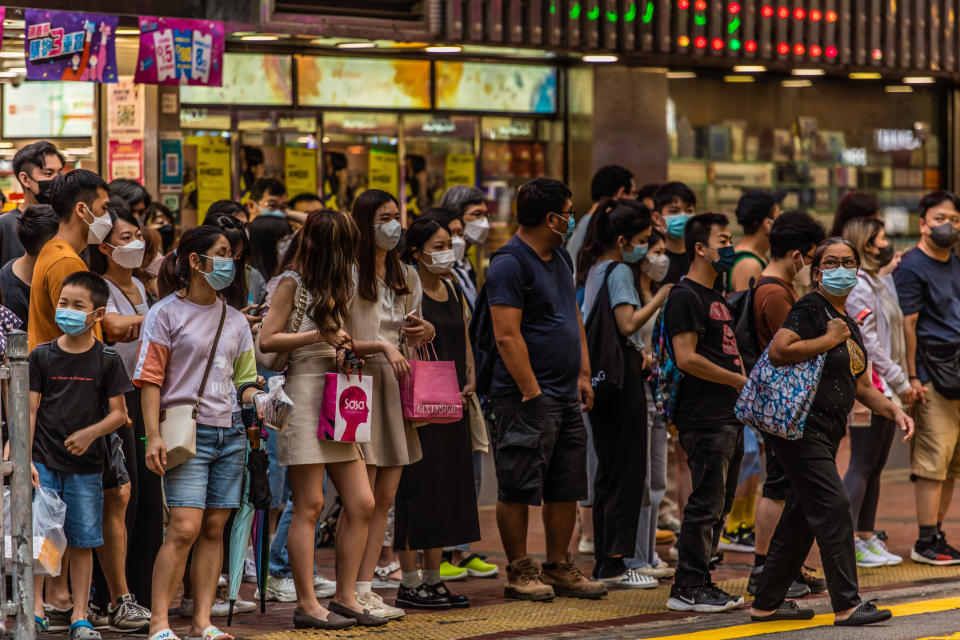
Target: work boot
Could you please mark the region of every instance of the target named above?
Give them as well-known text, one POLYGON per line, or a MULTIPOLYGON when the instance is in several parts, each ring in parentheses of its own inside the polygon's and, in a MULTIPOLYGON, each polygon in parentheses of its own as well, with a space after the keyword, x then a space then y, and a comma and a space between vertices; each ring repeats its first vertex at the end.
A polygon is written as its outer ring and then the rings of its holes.
POLYGON ((607 595, 607 588, 603 583, 590 581, 572 561, 572 557, 568 552, 566 562, 557 563, 554 567, 548 569, 548 563, 542 565, 541 579, 544 584, 552 586, 558 596, 562 596, 579 598, 598 599, 607 595))
POLYGON ((554 589, 543 582, 540 577, 540 568, 530 557, 524 557, 510 563, 507 567, 507 582, 504 589, 504 598, 538 601, 548 601, 553 599, 555 595, 554 589))

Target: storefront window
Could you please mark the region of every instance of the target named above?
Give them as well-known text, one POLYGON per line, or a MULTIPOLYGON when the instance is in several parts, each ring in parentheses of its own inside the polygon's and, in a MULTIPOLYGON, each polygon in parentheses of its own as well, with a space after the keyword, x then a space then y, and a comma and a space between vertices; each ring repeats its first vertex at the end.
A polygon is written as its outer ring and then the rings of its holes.
POLYGON ((399 198, 398 115, 389 113, 349 112, 330 112, 324 114, 322 133, 323 167, 323 182, 321 192, 327 206, 348 209, 356 195, 369 187, 386 191, 399 198))
POLYGON ((787 190, 783 209, 804 208, 830 221, 840 198, 851 190, 865 190, 875 195, 888 215, 888 226, 893 233, 916 232, 906 227, 906 211, 915 211, 918 200, 927 191, 944 186, 942 97, 936 88, 915 87, 910 93, 887 93, 880 82, 851 85, 850 81, 819 78, 810 87, 786 88, 776 78, 758 78, 752 83, 726 83, 717 78, 670 80, 667 127, 670 144, 669 179, 687 182, 698 194, 698 209, 732 212, 743 190, 751 188, 787 190))

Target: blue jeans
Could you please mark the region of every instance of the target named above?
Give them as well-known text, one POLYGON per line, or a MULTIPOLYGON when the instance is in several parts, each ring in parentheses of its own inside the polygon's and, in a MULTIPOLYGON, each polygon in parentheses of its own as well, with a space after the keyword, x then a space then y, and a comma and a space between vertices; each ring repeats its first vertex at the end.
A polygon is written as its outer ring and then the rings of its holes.
POLYGON ((196 456, 164 474, 164 486, 168 507, 217 508, 236 508, 240 506, 246 456, 247 441, 239 412, 233 415, 233 426, 226 428, 196 424, 196 456))
POLYGON ((38 474, 41 487, 56 492, 66 505, 64 529, 68 547, 81 549, 94 548, 103 545, 102 529, 103 495, 101 473, 87 474, 66 473, 45 466, 38 462, 34 462, 38 474))

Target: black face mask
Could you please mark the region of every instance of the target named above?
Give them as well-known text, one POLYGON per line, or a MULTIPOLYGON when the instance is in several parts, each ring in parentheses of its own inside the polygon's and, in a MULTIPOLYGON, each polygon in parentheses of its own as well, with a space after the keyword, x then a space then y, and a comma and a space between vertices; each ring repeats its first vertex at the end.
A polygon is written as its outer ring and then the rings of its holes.
POLYGON ((53 180, 37 180, 38 191, 34 196, 39 204, 51 204, 51 191, 53 180))
POLYGON ((165 252, 166 252, 173 243, 175 232, 173 225, 166 224, 160 227, 158 231, 161 237, 163 247, 165 252))
POLYGON ((945 249, 952 248, 957 240, 958 232, 949 221, 938 225, 930 227, 930 239, 938 246, 945 249))
POLYGON ((885 247, 877 249, 877 254, 876 259, 879 267, 881 268, 887 266, 892 260, 895 252, 893 245, 889 244, 885 247))

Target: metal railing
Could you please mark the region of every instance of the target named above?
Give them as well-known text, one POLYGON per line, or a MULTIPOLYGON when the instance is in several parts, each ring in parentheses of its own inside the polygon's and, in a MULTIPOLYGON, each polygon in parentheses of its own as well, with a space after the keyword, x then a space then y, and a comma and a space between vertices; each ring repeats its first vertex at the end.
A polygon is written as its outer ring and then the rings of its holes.
MULTIPOLYGON (((6 592, 6 562, 0 563, 0 610, 3 616, 14 616, 12 635, 16 640, 35 640, 35 627, 33 613, 33 551, 31 463, 28 348, 27 333, 17 331, 7 335, 7 365, 0 367, 0 379, 8 379, 7 402, 8 435, 10 446, 10 460, 2 463, 3 474, 10 477, 11 542, 13 563, 11 600, 6 592)), ((0 490, 0 532, 5 532, 4 513, 4 492, 0 490)))

